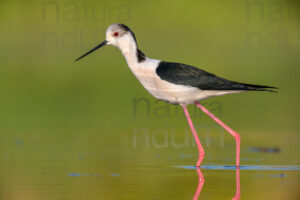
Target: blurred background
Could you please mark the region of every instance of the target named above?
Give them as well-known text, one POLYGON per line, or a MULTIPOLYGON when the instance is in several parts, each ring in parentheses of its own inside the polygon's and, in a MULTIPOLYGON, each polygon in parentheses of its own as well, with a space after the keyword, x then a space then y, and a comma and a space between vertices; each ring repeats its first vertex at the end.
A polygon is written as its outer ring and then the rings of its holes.
MULTIPOLYGON (((99 0, 37 0, 33 1, 1 0, 0 5, 0 95, 0 200, 34 199, 192 199, 198 180, 196 171, 178 168, 174 166, 191 166, 196 162, 197 152, 190 130, 180 107, 157 101, 145 90, 130 71, 120 51, 113 47, 102 48, 79 62, 73 60, 104 40, 106 28, 113 23, 124 23, 134 31, 140 48, 148 57, 193 65, 225 78, 242 82, 280 87, 279 93, 251 92, 214 98, 201 102, 241 135, 241 165, 299 165, 299 132, 300 96, 299 92, 300 58, 300 5, 298 1, 281 0, 203 1, 175 1, 99 0)), ((243 199, 299 199, 299 171, 246 171, 241 171, 241 191, 243 199)), ((235 165, 235 143, 232 137, 192 105, 189 108, 206 153, 203 165, 235 165)), ((235 171, 202 170, 206 182, 199 198, 208 199, 229 199, 235 195, 235 171)))

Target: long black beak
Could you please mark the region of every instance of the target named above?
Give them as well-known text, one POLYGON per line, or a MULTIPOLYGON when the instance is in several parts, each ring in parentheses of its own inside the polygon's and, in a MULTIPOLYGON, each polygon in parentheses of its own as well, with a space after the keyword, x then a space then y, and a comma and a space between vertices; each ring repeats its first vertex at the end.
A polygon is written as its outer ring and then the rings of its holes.
POLYGON ((94 48, 86 53, 75 60, 76 61, 77 61, 88 55, 98 49, 104 46, 109 42, 105 40, 106 41, 104 41, 100 44, 98 45, 94 48))

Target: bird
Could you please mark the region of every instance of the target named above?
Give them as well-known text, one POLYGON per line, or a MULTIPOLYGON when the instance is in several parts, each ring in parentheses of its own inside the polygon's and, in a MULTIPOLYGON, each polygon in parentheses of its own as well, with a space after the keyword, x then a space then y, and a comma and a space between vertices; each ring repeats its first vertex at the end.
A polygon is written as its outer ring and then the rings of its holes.
POLYGON ((258 91, 277 92, 275 87, 260 85, 242 83, 229 80, 215 75, 199 68, 193 66, 180 63, 148 58, 138 47, 136 37, 132 30, 127 25, 120 23, 114 23, 109 26, 106 31, 106 39, 101 43, 75 60, 78 61, 100 48, 109 45, 114 46, 120 49, 130 69, 139 81, 151 95, 159 100, 176 105, 180 105, 182 108, 198 148, 198 159, 195 166, 199 168, 205 155, 206 154, 200 141, 187 108, 188 105, 194 104, 231 134, 234 138, 236 142, 236 166, 240 167, 240 135, 228 126, 203 106, 200 102, 205 99, 212 97, 249 91, 258 91))

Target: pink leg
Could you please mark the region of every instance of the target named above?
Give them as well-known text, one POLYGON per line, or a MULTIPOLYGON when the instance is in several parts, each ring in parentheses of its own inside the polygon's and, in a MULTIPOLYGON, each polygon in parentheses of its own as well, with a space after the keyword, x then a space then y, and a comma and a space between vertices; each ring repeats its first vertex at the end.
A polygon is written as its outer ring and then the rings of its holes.
POLYGON ((219 119, 205 108, 200 103, 196 102, 196 106, 202 110, 205 113, 209 116, 215 121, 219 124, 226 130, 235 138, 236 142, 236 166, 239 166, 240 164, 240 135, 234 131, 229 127, 225 124, 219 119))
POLYGON ((198 176, 199 179, 197 188, 193 198, 193 200, 197 200, 200 194, 203 187, 204 183, 205 182, 204 177, 200 169, 201 168, 198 168, 196 169, 198 176))
POLYGON ((196 167, 199 167, 204 157, 205 153, 203 148, 199 139, 196 131, 194 127, 190 116, 187 109, 186 105, 182 104, 182 107, 186 116, 188 122, 191 130, 193 134, 194 138, 196 142, 199 153, 199 158, 196 164, 196 167))

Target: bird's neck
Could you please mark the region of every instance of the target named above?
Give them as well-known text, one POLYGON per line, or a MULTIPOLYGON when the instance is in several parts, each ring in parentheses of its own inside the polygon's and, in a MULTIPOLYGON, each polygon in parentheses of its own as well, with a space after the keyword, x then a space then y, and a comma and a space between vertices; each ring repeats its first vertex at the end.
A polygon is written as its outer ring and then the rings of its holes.
POLYGON ((122 53, 124 56, 129 67, 132 68, 138 66, 146 60, 146 57, 144 53, 140 50, 138 48, 136 43, 130 43, 132 44, 125 46, 127 47, 121 48, 122 53))

